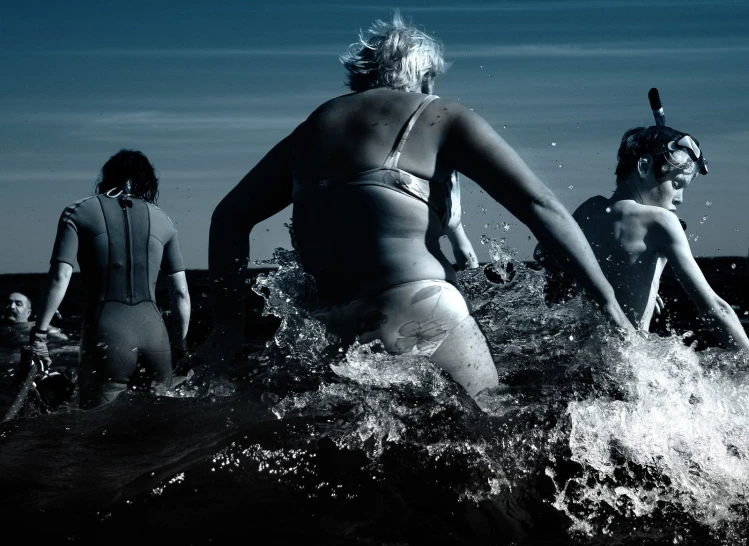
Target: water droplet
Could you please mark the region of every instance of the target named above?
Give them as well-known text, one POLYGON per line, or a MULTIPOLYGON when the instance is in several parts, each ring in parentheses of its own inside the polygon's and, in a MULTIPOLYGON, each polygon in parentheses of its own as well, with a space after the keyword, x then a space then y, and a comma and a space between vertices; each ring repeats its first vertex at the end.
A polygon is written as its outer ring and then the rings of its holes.
POLYGON ((503 125, 503 129, 507 129, 507 125, 503 125))
POLYGON ((610 262, 612 261, 612 257, 610 254, 608 257, 607 255, 606 261, 610 262))
POLYGON ((606 207, 605 212, 607 213, 611 213, 611 209, 610 207, 606 207))
POLYGON ((573 189, 574 186, 573 185, 569 185, 568 188, 569 189, 573 189))
POLYGON ((480 240, 481 244, 484 245, 488 244, 490 243, 490 239, 485 235, 481 235, 480 240))
POLYGON ((554 147, 558 144, 555 142, 551 142, 551 146, 554 147))
POLYGON ((735 269, 734 270, 736 269, 736 264, 734 263, 731 264, 731 269, 735 269))
POLYGON ((557 160, 558 166, 560 168, 564 167, 563 166, 563 162, 561 162, 557 160))
POLYGON ((502 228, 506 231, 508 231, 510 228, 510 224, 506 222, 503 222, 502 224, 502 228))
POLYGON ((709 205, 710 207, 712 203, 710 202, 712 201, 706 201, 705 205, 709 207, 709 205))

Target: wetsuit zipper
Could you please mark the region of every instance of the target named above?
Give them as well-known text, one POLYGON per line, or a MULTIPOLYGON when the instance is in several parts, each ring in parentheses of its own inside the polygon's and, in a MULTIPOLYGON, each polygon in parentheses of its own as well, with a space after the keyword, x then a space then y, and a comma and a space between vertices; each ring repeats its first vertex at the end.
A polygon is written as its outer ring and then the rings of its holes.
POLYGON ((132 304, 133 289, 132 288, 132 270, 130 231, 130 224, 127 206, 123 206, 123 210, 125 229, 125 240, 126 262, 126 272, 127 294, 128 303, 132 304))

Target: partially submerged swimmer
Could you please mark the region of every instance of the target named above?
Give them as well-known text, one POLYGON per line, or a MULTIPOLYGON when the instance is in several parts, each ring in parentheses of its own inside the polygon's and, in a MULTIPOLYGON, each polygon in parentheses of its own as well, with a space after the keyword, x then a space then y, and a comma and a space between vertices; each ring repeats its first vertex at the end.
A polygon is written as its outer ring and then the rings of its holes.
MULTIPOLYGON (((18 366, 21 356, 21 348, 28 344, 30 331, 35 325, 35 321, 31 320, 33 310, 31 301, 24 293, 16 291, 8 295, 0 326, 0 373, 12 370, 18 366)), ((49 326, 48 331, 48 345, 50 361, 57 367, 65 367, 74 365, 69 337, 58 328, 49 326)))
MULTIPOLYGON (((749 340, 732 308, 712 290, 692 255, 686 235, 675 212, 684 199, 684 191, 699 173, 706 174, 705 160, 698 142, 691 136, 666 126, 632 128, 624 134, 618 152, 616 188, 611 197, 595 196, 584 202, 573 214, 589 241, 605 275, 615 290, 616 296, 629 320, 641 330, 648 331, 653 314, 657 307, 659 281, 665 265, 669 263, 679 281, 705 321, 723 344, 732 349, 749 348, 749 340)), ((536 247, 536 258, 544 260, 543 247, 536 247)))
POLYGON ((155 205, 158 194, 158 179, 148 158, 139 151, 122 150, 105 162, 97 187, 97 194, 69 205, 62 213, 52 254, 48 288, 44 293, 38 322, 31 332, 30 343, 36 355, 45 355, 49 321, 65 296, 75 262, 79 264, 84 282, 86 299, 82 328, 79 383, 81 408, 92 408, 112 401, 132 384, 138 364, 142 365, 149 380, 158 385, 172 386, 173 359, 186 352, 186 339, 191 307, 177 231, 167 214, 155 205), (155 301, 155 285, 160 270, 166 274, 173 318, 171 340, 155 301))
POLYGON ((270 151, 216 207, 211 223, 209 261, 214 290, 214 330, 201 351, 203 358, 220 366, 240 350, 243 325, 244 268, 236 265, 248 263, 250 230, 257 224, 293 203, 294 239, 304 270, 314 277, 321 303, 320 314, 330 330, 348 342, 381 339, 387 352, 427 356, 473 395, 498 384, 497 371, 486 341, 458 289, 454 267, 440 250, 439 240, 449 226, 455 203, 450 193, 454 171, 465 174, 530 227, 541 240, 570 261, 582 281, 619 327, 631 328, 580 229, 558 200, 486 121, 470 109, 432 95, 435 77, 445 70, 441 45, 424 33, 405 24, 397 13, 391 24, 380 21, 342 57, 352 93, 327 101, 270 151))

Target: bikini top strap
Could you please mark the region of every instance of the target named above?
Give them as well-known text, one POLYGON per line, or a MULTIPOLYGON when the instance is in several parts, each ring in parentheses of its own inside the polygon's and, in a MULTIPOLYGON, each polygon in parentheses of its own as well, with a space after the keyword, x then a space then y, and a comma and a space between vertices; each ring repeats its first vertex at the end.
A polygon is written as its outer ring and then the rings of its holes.
POLYGON ((396 168, 401 154, 402 149, 413 127, 421 114, 424 110, 431 102, 439 97, 435 95, 426 95, 422 100, 417 108, 411 116, 401 132, 398 139, 394 145, 390 153, 384 162, 383 167, 388 168, 396 168))

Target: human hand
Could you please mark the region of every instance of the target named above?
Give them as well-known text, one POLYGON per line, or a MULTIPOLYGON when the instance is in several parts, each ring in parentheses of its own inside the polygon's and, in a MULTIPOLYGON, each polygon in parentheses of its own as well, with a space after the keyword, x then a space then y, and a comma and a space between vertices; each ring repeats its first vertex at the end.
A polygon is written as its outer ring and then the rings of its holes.
POLYGON ((187 348, 172 347, 171 350, 172 364, 172 368, 176 375, 183 375, 182 372, 186 372, 189 368, 190 355, 187 348))
POLYGON ((661 315, 662 312, 665 306, 665 304, 663 300, 658 293, 657 295, 656 293, 654 309, 654 314, 657 315, 661 315))
POLYGON ((48 332, 45 330, 40 330, 34 327, 30 330, 29 345, 33 354, 39 358, 43 366, 44 370, 48 369, 52 362, 47 345, 47 340, 48 332))
POLYGON ((615 301, 604 304, 603 309, 609 316, 611 318, 615 325, 627 332, 635 332, 636 330, 624 313, 619 304, 615 301))

